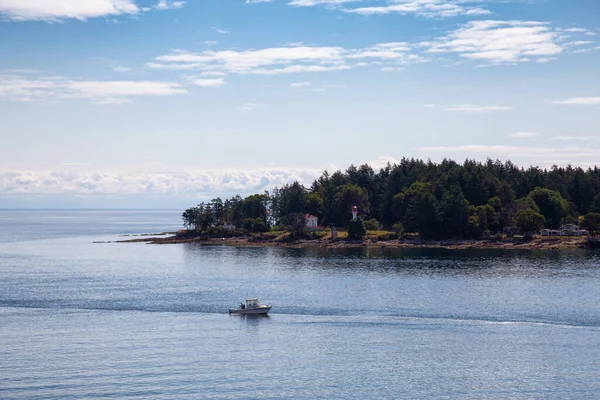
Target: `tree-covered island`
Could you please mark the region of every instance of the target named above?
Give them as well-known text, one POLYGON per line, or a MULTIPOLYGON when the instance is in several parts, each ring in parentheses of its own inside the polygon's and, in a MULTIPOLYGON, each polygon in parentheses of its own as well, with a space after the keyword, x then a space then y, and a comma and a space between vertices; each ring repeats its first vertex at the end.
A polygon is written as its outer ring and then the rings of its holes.
POLYGON ((468 159, 462 164, 446 159, 439 163, 414 159, 403 159, 397 164, 389 164, 377 172, 366 164, 331 173, 326 171, 308 187, 296 182, 243 198, 238 196, 227 199, 216 198, 185 210, 182 217, 185 229, 179 231, 174 239, 186 241, 245 237, 251 243, 306 243, 318 246, 328 243, 365 240, 371 242, 427 242, 443 240, 528 241, 543 232, 549 236, 595 235, 600 229, 600 171, 597 167, 585 169, 570 166, 541 169, 537 167, 521 168, 508 161, 503 163, 489 159, 484 163, 468 159), (307 226, 307 217, 318 219, 318 226, 307 226), (358 217, 353 221, 352 207, 357 207, 358 217))

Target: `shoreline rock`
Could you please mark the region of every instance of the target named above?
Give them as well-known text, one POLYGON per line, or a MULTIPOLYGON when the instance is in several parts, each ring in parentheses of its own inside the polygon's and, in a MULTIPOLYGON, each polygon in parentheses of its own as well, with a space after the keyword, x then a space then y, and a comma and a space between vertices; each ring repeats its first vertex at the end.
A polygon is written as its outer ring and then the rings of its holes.
POLYGON ((223 245, 237 247, 271 247, 294 248, 360 248, 364 247, 371 248, 423 248, 464 250, 469 249, 513 249, 536 250, 553 250, 586 248, 586 239, 579 237, 557 238, 535 238, 529 241, 517 240, 504 240, 500 241, 486 240, 457 240, 435 241, 395 240, 387 241, 373 241, 369 240, 359 241, 329 240, 300 240, 292 242, 284 242, 273 240, 251 241, 249 237, 205 239, 196 238, 158 237, 145 236, 141 238, 115 241, 115 243, 177 244, 190 243, 205 245, 223 245))

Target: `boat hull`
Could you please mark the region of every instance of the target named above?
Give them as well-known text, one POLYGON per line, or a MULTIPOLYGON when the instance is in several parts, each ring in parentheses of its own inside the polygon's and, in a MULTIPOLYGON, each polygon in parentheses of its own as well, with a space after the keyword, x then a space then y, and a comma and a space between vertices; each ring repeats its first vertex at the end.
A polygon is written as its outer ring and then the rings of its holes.
POLYGON ((267 306, 269 307, 261 307, 246 309, 242 309, 238 308, 234 309, 229 309, 229 314, 242 315, 267 315, 271 308, 271 306, 267 306))

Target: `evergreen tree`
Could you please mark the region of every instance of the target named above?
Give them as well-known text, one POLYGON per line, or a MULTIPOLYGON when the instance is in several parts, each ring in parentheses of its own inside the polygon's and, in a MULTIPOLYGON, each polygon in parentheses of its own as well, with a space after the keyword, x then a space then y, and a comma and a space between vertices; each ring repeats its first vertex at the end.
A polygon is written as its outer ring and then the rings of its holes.
POLYGON ((364 222, 360 217, 355 220, 351 220, 348 225, 348 238, 351 240, 361 240, 366 235, 367 231, 364 222))

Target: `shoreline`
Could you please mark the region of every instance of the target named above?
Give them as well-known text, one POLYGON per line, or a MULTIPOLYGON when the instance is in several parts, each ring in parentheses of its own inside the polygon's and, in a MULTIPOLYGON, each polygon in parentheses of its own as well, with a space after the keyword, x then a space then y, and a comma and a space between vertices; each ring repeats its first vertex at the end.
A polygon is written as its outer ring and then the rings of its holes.
POLYGON ((505 249, 546 250, 583 249, 587 248, 586 238, 580 237, 564 237, 534 238, 528 241, 518 240, 471 240, 421 241, 407 240, 373 241, 369 240, 355 241, 337 240, 333 241, 329 239, 301 240, 290 242, 271 240, 254 241, 247 237, 203 239, 197 238, 179 238, 175 236, 161 237, 169 233, 143 234, 136 238, 116 241, 111 243, 177 244, 190 243, 205 245, 222 245, 236 247, 270 247, 293 248, 383 248, 422 248, 463 250, 468 249, 505 249))

